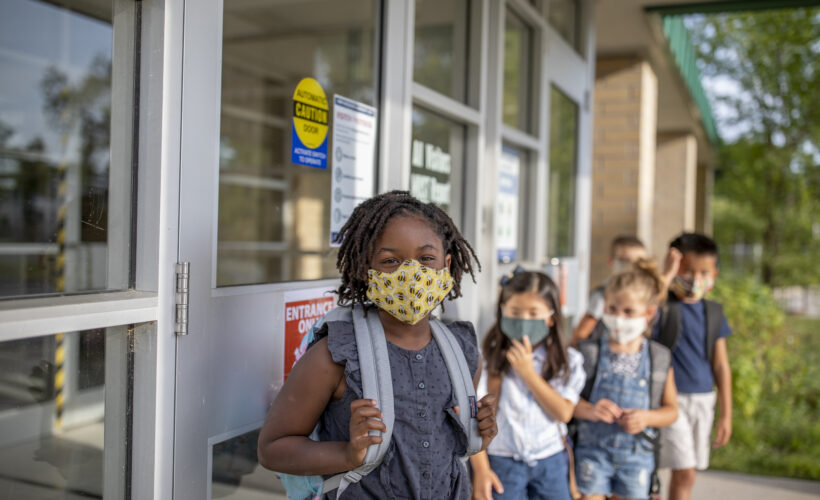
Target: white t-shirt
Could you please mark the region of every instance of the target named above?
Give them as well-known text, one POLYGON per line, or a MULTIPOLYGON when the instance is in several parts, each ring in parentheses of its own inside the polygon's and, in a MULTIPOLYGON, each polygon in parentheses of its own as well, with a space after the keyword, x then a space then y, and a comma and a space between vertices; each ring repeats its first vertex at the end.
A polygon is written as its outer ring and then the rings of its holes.
MULTIPOLYGON (((498 433, 486 450, 490 455, 507 457, 526 462, 533 467, 537 461, 564 450, 562 434, 566 434, 566 426, 550 417, 538 403, 524 382, 514 371, 510 370, 503 378, 497 416, 498 433)), ((555 377, 547 383, 562 396, 575 404, 584 385, 586 376, 583 367, 583 357, 576 349, 568 347, 569 375, 565 382, 564 377, 555 377)), ((542 344, 533 351, 533 365, 537 373, 542 373, 546 355, 546 347, 542 344)), ((486 383, 479 386, 480 396, 486 395, 486 383)), ((486 380, 486 372, 481 377, 486 380)))

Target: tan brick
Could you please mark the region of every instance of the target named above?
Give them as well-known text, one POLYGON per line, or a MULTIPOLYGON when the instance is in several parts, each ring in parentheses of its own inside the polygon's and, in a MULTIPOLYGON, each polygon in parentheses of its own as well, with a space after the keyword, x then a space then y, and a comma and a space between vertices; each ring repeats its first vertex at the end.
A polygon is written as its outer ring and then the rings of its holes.
POLYGON ((626 87, 610 87, 604 86, 600 87, 596 86, 595 91, 595 96, 596 100, 603 100, 601 101, 612 100, 625 101, 630 99, 630 89, 626 87))

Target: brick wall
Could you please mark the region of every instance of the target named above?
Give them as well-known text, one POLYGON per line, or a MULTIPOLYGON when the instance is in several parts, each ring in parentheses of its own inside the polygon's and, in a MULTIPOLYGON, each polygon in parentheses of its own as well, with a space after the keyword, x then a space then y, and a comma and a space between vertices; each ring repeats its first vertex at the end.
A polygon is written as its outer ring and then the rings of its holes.
POLYGON ((635 234, 651 245, 652 223, 657 105, 657 78, 647 62, 633 58, 603 58, 596 62, 592 183, 593 187, 590 254, 591 260, 590 285, 595 286, 609 274, 606 260, 611 240, 621 234, 635 234))
POLYGON ((697 168, 697 141, 693 134, 688 133, 658 135, 657 142, 655 177, 655 200, 653 214, 653 238, 652 247, 654 255, 659 258, 663 258, 669 242, 682 231, 695 231, 697 168))

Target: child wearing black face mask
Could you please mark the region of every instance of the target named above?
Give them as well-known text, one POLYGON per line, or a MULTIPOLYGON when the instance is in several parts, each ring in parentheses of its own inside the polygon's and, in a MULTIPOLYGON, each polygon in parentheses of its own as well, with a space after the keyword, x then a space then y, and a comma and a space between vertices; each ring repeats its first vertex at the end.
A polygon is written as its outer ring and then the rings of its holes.
POLYGON ((569 471, 565 449, 566 422, 571 418, 585 380, 582 357, 579 352, 564 345, 560 295, 556 284, 544 273, 522 271, 503 282, 497 309, 497 321, 484 340, 482 349, 486 364, 488 393, 498 397, 498 434, 485 453, 472 456, 474 499, 506 499, 541 498, 566 500, 570 498, 569 471))

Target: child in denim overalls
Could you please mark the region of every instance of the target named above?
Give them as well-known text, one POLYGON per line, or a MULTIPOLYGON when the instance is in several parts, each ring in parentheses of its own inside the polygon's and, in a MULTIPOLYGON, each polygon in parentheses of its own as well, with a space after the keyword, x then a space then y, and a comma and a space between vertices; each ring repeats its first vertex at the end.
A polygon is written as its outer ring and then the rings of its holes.
POLYGON ((574 413, 578 421, 578 442, 576 448, 577 486, 586 499, 621 498, 648 498, 650 478, 655 467, 653 450, 658 428, 670 425, 677 417, 676 391, 671 368, 667 368, 670 358, 669 350, 659 345, 650 346, 651 341, 645 338, 651 320, 655 315, 667 288, 650 261, 639 261, 632 269, 615 275, 609 282, 605 292, 605 307, 602 334, 589 339, 581 347, 582 353, 597 352, 596 360, 584 359, 592 392, 580 400, 574 413), (666 361, 658 377, 657 363, 651 363, 650 353, 666 361), (650 401, 650 386, 654 383, 658 387, 656 401, 650 401))

